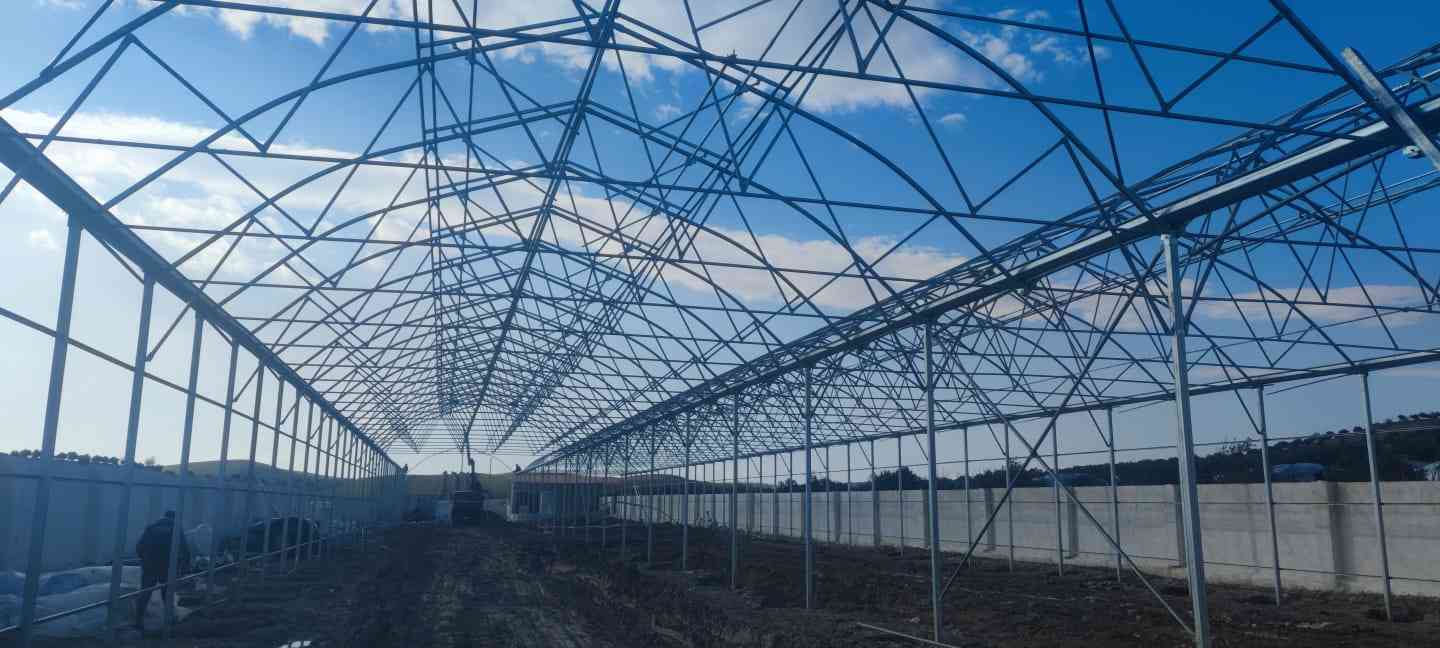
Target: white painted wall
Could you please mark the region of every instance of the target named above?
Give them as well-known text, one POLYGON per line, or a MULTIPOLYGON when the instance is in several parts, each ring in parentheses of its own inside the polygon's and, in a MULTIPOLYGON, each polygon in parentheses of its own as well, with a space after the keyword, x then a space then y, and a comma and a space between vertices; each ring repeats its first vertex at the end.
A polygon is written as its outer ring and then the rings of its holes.
MULTIPOLYGON (((1275 483, 1276 512, 1283 585, 1289 587, 1379 592, 1381 587, 1378 541, 1369 483, 1275 483)), ((1263 484, 1200 485, 1201 515, 1207 576, 1211 581, 1270 587, 1272 554, 1263 484)), ((1395 592, 1440 596, 1440 482, 1395 482, 1382 484, 1392 586, 1395 592)), ((1176 515, 1177 493, 1173 486, 1123 486, 1118 489, 1120 541, 1126 552, 1148 573, 1184 577, 1176 515)), ((1051 487, 1019 488, 999 514, 992 529, 981 537, 976 556, 1005 560, 1013 538, 1016 560, 1054 563, 1057 559, 1057 509, 1051 487)), ((822 541, 871 546, 875 543, 871 492, 813 494, 815 538, 822 541)), ((972 489, 967 517, 966 491, 940 491, 941 547, 948 552, 964 552, 1004 490, 972 489)), ((739 500, 740 529, 766 534, 778 535, 800 537, 802 493, 742 493, 739 500)), ((1063 499, 1058 514, 1066 563, 1113 567, 1116 559, 1112 548, 1079 507, 1063 499)), ((903 535, 905 546, 925 547, 925 491, 904 491, 903 516, 899 492, 880 491, 880 543, 899 546, 903 535)), ((1113 527, 1108 487, 1076 487, 1075 492, 1086 508, 1107 531, 1113 527)), ((690 513, 696 522, 713 516, 721 525, 728 524, 728 495, 691 495, 690 513)), ((644 520, 645 495, 630 495, 628 507, 613 502, 612 509, 634 520, 644 520)), ((674 519, 679 509, 679 495, 656 496, 661 520, 674 519)))
MULTIPOLYGON (((112 559, 125 471, 115 466, 83 465, 72 462, 56 462, 43 558, 44 572, 107 563, 112 559)), ((227 480, 223 499, 219 480, 197 476, 181 521, 187 530, 204 521, 221 534, 233 533, 249 521, 261 519, 275 513, 308 515, 324 525, 329 519, 329 483, 316 481, 314 498, 291 494, 284 479, 273 479, 256 484, 249 519, 245 517, 247 492, 245 480, 227 480), (224 500, 229 499, 229 515, 224 515, 224 500)), ((0 570, 25 571, 35 503, 38 461, 0 455, 0 570)), ((122 558, 133 557, 133 547, 144 527, 178 506, 180 481, 177 476, 150 470, 136 470, 128 519, 124 522, 122 558)), ((341 482, 340 496, 333 501, 336 529, 347 521, 368 519, 374 513, 397 518, 403 499, 396 499, 391 507, 379 509, 356 497, 358 481, 341 482)), ((294 488, 303 488, 297 476, 294 488)))

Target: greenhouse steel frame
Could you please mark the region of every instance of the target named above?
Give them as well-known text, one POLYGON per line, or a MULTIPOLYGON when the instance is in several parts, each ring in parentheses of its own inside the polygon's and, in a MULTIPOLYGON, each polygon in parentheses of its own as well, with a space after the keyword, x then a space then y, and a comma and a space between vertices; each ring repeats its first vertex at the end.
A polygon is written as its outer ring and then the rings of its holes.
MULTIPOLYGON (((249 492, 256 490, 254 439, 265 427, 303 451, 302 482, 281 489, 288 497, 367 503, 315 546, 395 519, 404 475, 392 452, 527 453, 540 456, 524 472, 621 477, 629 495, 645 499, 646 560, 653 556, 656 475, 681 474, 679 523, 688 546, 690 485, 728 482, 731 582, 740 569, 738 496, 756 465, 761 477, 801 476, 806 607, 814 605, 813 459, 834 449, 859 450, 875 479, 877 441, 922 436, 929 503, 937 502, 937 434, 964 434, 969 479, 969 431, 985 429, 1004 452, 1008 486, 974 534, 967 518, 965 555, 946 570, 937 506, 927 505, 931 642, 943 642, 941 603, 1029 468, 1051 475, 1056 503, 1071 502, 1112 548, 1117 574, 1128 567, 1200 646, 1210 644, 1191 403, 1200 394, 1253 393, 1269 493, 1265 390, 1355 375, 1371 425, 1369 374, 1440 360, 1434 340, 1397 330, 1396 321, 1433 326, 1440 314, 1440 243, 1414 209, 1440 182, 1439 47, 1376 70, 1351 49, 1336 55, 1283 0, 1272 0, 1261 27, 1227 50, 1135 37, 1113 1, 1077 3, 1082 29, 890 0, 759 0, 705 21, 684 1, 685 29, 662 28, 626 11, 619 0, 575 1, 569 16, 526 24, 490 26, 468 2, 368 3, 357 13, 307 9, 302 1, 155 0, 104 34, 91 31, 126 10, 107 0, 34 79, 0 98, 0 110, 20 106, 64 79, 95 69, 48 130, 25 130, 0 119, 0 162, 12 172, 0 204, 28 186, 69 217, 55 327, 6 309, 0 316, 54 339, 21 620, 22 644, 31 638, 46 530, 67 353, 88 352, 134 374, 125 463, 131 476, 143 385, 158 381, 187 395, 180 453, 181 488, 199 488, 187 469, 203 338, 221 336, 230 353, 222 448, 250 420, 249 492), (324 24, 341 32, 310 82, 232 115, 148 40, 155 24, 208 10, 324 24), (1119 540, 1113 412, 1148 403, 1174 403, 1175 426, 1161 441, 1179 454, 1181 544, 1192 608, 1187 615, 1166 604, 1119 540), (118 60, 146 59, 211 111, 221 126, 194 144, 65 132, 118 60), (1014 104, 1055 138, 980 198, 951 161, 921 96, 946 92, 1014 104), (949 185, 943 187, 805 103, 820 79, 895 89, 889 100, 913 110, 949 185), (96 243, 144 285, 134 360, 113 357, 70 336, 81 242, 96 243), (255 206, 224 225, 156 224, 129 215, 137 198, 194 159, 214 163, 254 195, 255 206), (380 129, 356 152, 301 150, 282 144, 326 91, 403 77, 380 129), (1094 85, 1073 94, 1039 94, 958 24, 1074 39, 1094 85), (1239 117, 1192 100, 1237 65, 1332 86, 1281 116, 1239 117), (1109 512, 1096 515, 1059 476, 1056 422, 1071 413, 1104 418, 1111 473, 1109 512), (1119 119, 1229 130, 1224 142, 1137 179, 1115 139, 1119 119), (906 199, 831 198, 822 186, 828 160, 806 156, 804 137, 837 142, 889 174, 906 199), (795 215, 849 257, 839 270, 783 266, 746 213, 795 215), (103 198, 46 152, 51 146, 165 155, 154 169, 103 198), (1044 218, 999 210, 1042 167, 1060 163, 1089 202, 1044 218), (881 266, 933 226, 944 228, 974 252, 931 277, 889 276, 881 266), (908 76, 890 41, 902 32, 954 51, 990 81, 962 82, 908 76), (706 85, 693 108, 637 109, 639 61, 701 73, 706 85), (501 57, 570 52, 574 98, 549 102, 501 57), (411 58, 331 70, 363 30, 413 33, 411 58), (701 38, 781 6, 783 17, 762 52, 715 51, 701 38), (193 326, 188 387, 146 374, 146 364, 188 315, 193 326), (1126 51, 1155 101, 1108 100, 1098 46, 1126 51), (398 172, 393 198, 334 224, 334 205, 358 175, 398 172), (922 221, 879 252, 861 248, 842 219, 908 217, 922 221), (1155 52, 1203 61, 1205 71, 1168 96, 1145 60, 1155 52), (606 171, 596 133, 604 128, 644 152, 643 171, 606 171), (251 181, 245 163, 305 163, 319 169, 278 190, 251 181), (778 306, 743 294, 716 273, 761 273, 783 298, 778 306), (232 254, 261 243, 281 252, 249 277, 226 275, 232 254), (767 182, 765 163, 793 144, 799 189, 767 182), (1285 57, 1246 53, 1260 37, 1283 29, 1305 46, 1285 57), (185 305, 152 339, 151 302, 158 287, 185 305), (869 294, 864 307, 841 313, 819 297, 835 285, 869 294), (313 219, 285 206, 287 197, 318 188, 332 196, 313 219), (512 135, 539 160, 513 163, 486 141, 512 135), (575 186, 602 191, 608 224, 578 206, 575 186), (277 399, 273 421, 259 410, 267 380, 290 392, 288 414, 277 399), (397 119, 419 120, 420 136, 396 143, 382 138, 397 119), (383 232, 382 221, 407 210, 422 213, 407 233, 383 232), (475 78, 483 77, 505 109, 485 114, 475 78), (798 55, 782 60, 770 47, 799 31, 798 55), (706 299, 679 297, 670 285, 685 280, 711 293, 706 299), (1019 227, 1027 233, 991 241, 976 226, 1019 227), (187 237, 189 249, 163 248, 161 236, 187 237), (1089 20, 1102 13, 1116 33, 1092 30, 1089 20), (744 226, 711 223, 724 210, 744 226), (242 352, 256 367, 236 371, 242 352), (805 11, 824 3, 818 24, 805 11)), ((1386 612, 1392 589, 1373 424, 1365 433, 1386 612)), ((1282 585, 1273 501, 1268 507, 1276 600, 1282 585)), ((120 595, 117 560, 109 607, 120 595)))

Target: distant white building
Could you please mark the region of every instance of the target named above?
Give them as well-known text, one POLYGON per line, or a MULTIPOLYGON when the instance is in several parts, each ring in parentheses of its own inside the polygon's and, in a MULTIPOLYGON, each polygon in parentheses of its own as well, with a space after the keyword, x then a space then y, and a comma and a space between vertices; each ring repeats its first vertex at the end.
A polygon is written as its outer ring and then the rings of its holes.
POLYGON ((1434 462, 1423 466, 1424 475, 1426 480, 1433 481, 1440 481, 1440 462, 1434 462))

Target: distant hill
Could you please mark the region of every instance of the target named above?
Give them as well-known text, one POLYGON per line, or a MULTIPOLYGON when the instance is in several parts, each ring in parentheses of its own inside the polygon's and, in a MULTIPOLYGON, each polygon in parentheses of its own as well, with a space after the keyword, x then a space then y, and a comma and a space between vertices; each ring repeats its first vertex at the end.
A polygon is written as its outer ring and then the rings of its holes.
MULTIPOLYGON (((1440 461, 1440 412, 1425 412, 1376 423, 1376 455, 1382 481, 1418 481, 1427 479, 1424 466, 1440 461)), ((1313 463, 1324 467, 1324 480, 1338 482, 1369 481, 1369 471, 1363 426, 1355 426, 1272 443, 1269 450, 1270 465, 1313 463)), ((1201 483, 1258 483, 1263 481, 1258 440, 1241 440, 1226 444, 1217 451, 1196 458, 1197 480, 1201 483)), ((1156 485, 1177 483, 1178 475, 1176 458, 1116 462, 1116 477, 1120 485, 1156 485)), ((1064 482, 1073 485, 1101 485, 1109 483, 1109 464, 1101 463, 1068 467, 1061 471, 1064 482)), ((973 474, 970 481, 973 488, 1002 488, 1006 485, 1003 468, 973 474)), ((1048 474, 1030 467, 1021 478, 1021 485, 1048 485, 1048 474)), ((895 471, 884 471, 879 476, 880 490, 894 490, 896 481, 895 471)), ((906 488, 923 488, 927 481, 906 468, 906 488)), ((943 489, 963 488, 963 478, 943 478, 937 479, 937 487, 943 489)))
MULTIPOLYGON (((410 475, 407 479, 407 489, 410 496, 438 496, 446 493, 447 475, 410 475)), ((476 474, 482 486, 491 497, 508 497, 512 476, 509 472, 498 474, 476 474)), ((457 475, 452 474, 448 476, 451 491, 457 490, 457 475)), ((468 481, 465 476, 459 476, 458 489, 464 489, 468 481)))

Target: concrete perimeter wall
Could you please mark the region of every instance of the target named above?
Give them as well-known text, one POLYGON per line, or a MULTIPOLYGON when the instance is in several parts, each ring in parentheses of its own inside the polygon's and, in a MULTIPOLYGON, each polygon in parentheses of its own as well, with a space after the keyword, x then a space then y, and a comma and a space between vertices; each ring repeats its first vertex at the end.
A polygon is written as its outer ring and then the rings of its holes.
MULTIPOLYGON (((292 484, 280 477, 257 481, 251 494, 244 479, 226 481, 223 497, 218 479, 202 476, 193 477, 191 492, 185 504, 182 523, 187 531, 204 521, 219 537, 235 533, 252 521, 275 515, 301 515, 313 518, 331 532, 377 514, 397 517, 404 500, 396 498, 391 509, 381 508, 359 497, 358 480, 309 480, 310 492, 298 473, 292 484), (246 516, 247 495, 250 499, 250 516, 246 516)), ((108 564, 113 556, 125 470, 115 466, 56 462, 43 558, 44 572, 81 566, 108 564)), ((25 571, 34 510, 38 461, 0 455, 0 570, 25 571)), ((145 469, 136 470, 129 514, 124 524, 122 558, 131 557, 136 541, 146 525, 162 517, 165 511, 177 509, 182 484, 176 475, 145 469)), ((244 462, 235 462, 230 471, 243 470, 244 462)), ((198 552, 207 553, 209 549, 197 547, 198 552)))
MULTIPOLYGON (((1284 587, 1379 592, 1381 569, 1372 496, 1369 483, 1275 483, 1276 525, 1284 587)), ((1006 559, 1013 541, 1016 560, 1055 563, 1058 546, 1063 546, 1066 563, 1114 567, 1116 553, 1080 508, 1062 497, 1058 512, 1052 487, 1018 488, 979 543, 977 557, 1006 559)), ((1207 577, 1211 582, 1270 587, 1273 561, 1263 484, 1200 485, 1201 514, 1207 577)), ((1382 484, 1390 572, 1394 592, 1440 597, 1440 482, 1395 482, 1382 484)), ((869 491, 813 493, 814 537, 821 541, 872 547, 876 543, 926 547, 926 491, 912 490, 879 492, 877 539, 876 506, 869 491)), ((1119 539, 1126 553, 1147 573, 1184 578, 1177 519, 1178 490, 1172 486, 1119 486, 1119 539)), ((967 491, 949 490, 939 492, 942 550, 963 553, 1002 495, 1004 489, 975 489, 967 491)), ((742 492, 739 499, 740 530, 800 538, 802 493, 742 492)), ((728 491, 717 494, 691 495, 690 511, 693 523, 728 525, 728 491)), ((1085 508, 1108 531, 1114 527, 1108 486, 1074 488, 1085 508)), ((632 495, 612 500, 612 511, 631 520, 645 520, 646 495, 632 495)), ((680 495, 656 496, 657 520, 679 521, 680 495)))

